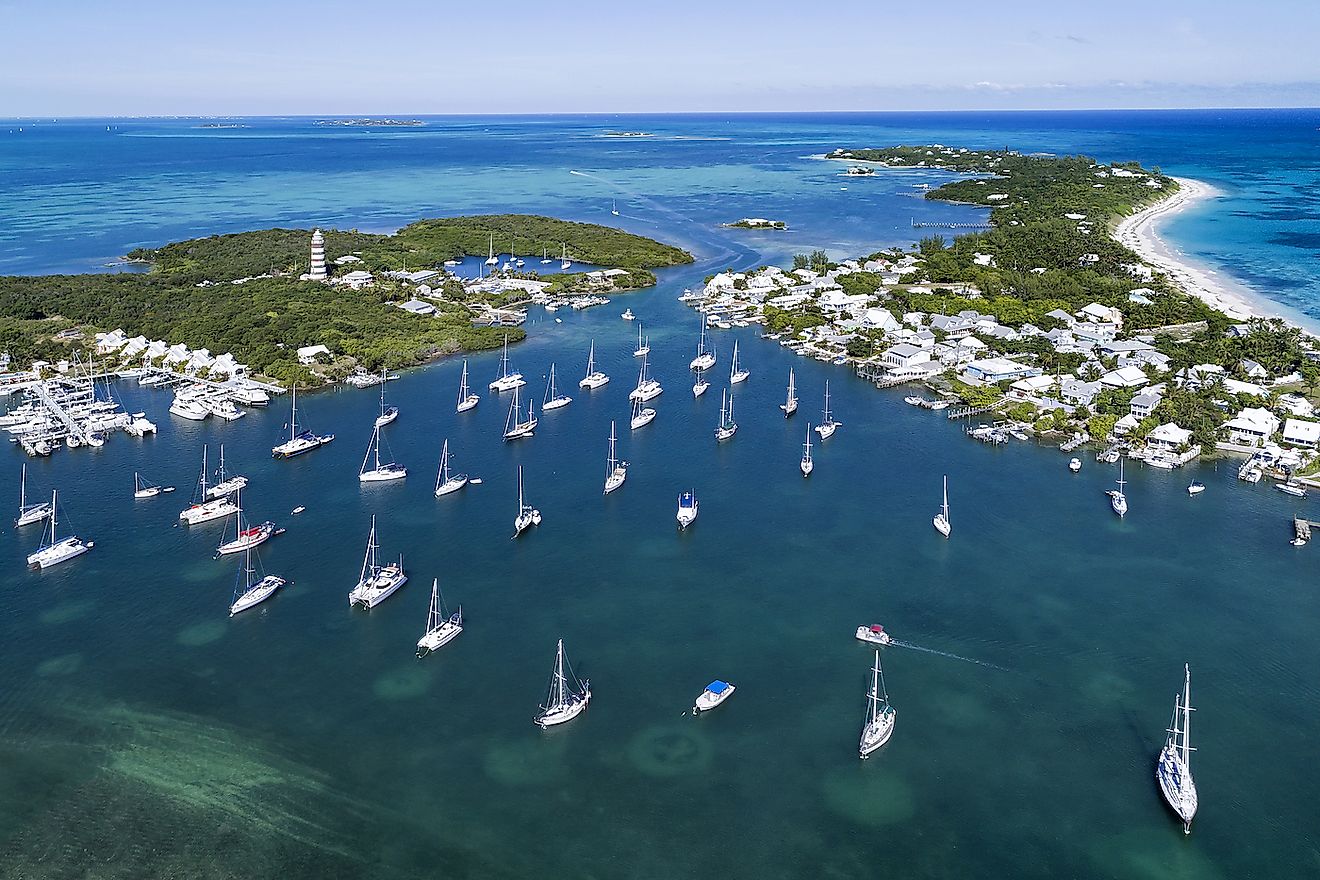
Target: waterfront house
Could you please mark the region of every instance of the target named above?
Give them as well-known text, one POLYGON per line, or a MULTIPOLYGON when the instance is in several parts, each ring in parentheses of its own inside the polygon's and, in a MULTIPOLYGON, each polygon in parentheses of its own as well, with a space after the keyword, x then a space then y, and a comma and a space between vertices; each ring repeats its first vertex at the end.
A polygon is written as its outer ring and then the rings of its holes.
POLYGON ((881 360, 891 370, 909 367, 931 361, 931 351, 909 344, 903 343, 893 346, 882 355, 881 360))
POLYGON ((147 350, 148 341, 144 336, 140 335, 128 340, 124 347, 119 352, 121 359, 125 362, 136 358, 147 350))
POLYGON ((95 337, 96 349, 98 354, 105 355, 117 351, 125 345, 128 340, 125 333, 121 328, 108 333, 97 333, 95 337))
POLYGON ((245 365, 237 362, 235 356, 229 351, 215 358, 210 367, 210 373, 213 378, 225 376, 240 376, 245 374, 247 369, 245 365))
POLYGON ((1111 432, 1116 436, 1125 436, 1129 434, 1138 427, 1139 421, 1135 416, 1129 413, 1117 420, 1111 432))
POLYGON ((1073 406, 1090 406, 1104 386, 1099 381, 1083 381, 1071 376, 1065 376, 1060 380, 1059 393, 1062 401, 1073 406))
POLYGON ((1296 394, 1287 393, 1277 396, 1277 404, 1295 416, 1307 418, 1314 414, 1316 408, 1306 398, 1296 394))
POLYGON ((1315 449, 1320 441, 1320 422, 1309 421, 1291 418, 1284 422, 1282 439, 1284 443, 1309 449, 1315 449))
POLYGON ((169 347, 165 354, 163 363, 167 367, 171 367, 187 363, 191 357, 191 352, 186 345, 180 343, 169 347))
POLYGON ((1235 417, 1220 427, 1227 435, 1230 442, 1241 445, 1253 446, 1262 444, 1280 428, 1279 418, 1266 409, 1249 407, 1241 410, 1235 417))
POLYGON ((1167 423, 1158 426, 1150 431, 1145 441, 1148 448, 1164 451, 1175 452, 1189 446, 1192 438, 1192 432, 1180 427, 1175 423, 1167 423))
POLYGON ((1022 399, 1034 398, 1047 392, 1055 386, 1055 378, 1043 374, 1035 376, 1022 378, 1012 383, 1009 392, 1010 396, 1022 399))
POLYGON ((1135 395, 1130 402, 1130 413, 1139 420, 1149 417, 1162 400, 1162 395, 1152 387, 1135 395))
POLYGON ((314 345, 297 348, 297 356, 299 363, 305 366, 315 363, 318 355, 331 355, 330 350, 324 345, 314 345))
POLYGON ((967 363, 961 376, 963 381, 976 385, 993 384, 1003 381, 1011 381, 1041 374, 1041 369, 1024 365, 1007 358, 987 358, 967 363))

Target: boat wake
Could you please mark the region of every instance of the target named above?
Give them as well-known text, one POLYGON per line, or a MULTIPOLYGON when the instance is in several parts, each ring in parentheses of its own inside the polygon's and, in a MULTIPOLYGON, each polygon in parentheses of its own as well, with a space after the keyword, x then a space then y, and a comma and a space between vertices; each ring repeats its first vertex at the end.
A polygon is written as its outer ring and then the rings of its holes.
POLYGON ((943 651, 916 645, 898 640, 894 640, 890 643, 896 647, 900 647, 937 655, 970 663, 985 667, 1007 672, 1011 671, 1005 667, 985 661, 967 657, 943 651))

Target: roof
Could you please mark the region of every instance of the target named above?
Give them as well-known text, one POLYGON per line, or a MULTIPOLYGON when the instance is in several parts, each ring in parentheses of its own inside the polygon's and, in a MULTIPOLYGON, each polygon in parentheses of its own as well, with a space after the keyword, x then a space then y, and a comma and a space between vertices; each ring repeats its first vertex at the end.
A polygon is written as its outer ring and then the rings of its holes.
POLYGON ((715 680, 709 684, 705 689, 709 692, 718 695, 726 691, 730 686, 728 683, 721 680, 715 680))

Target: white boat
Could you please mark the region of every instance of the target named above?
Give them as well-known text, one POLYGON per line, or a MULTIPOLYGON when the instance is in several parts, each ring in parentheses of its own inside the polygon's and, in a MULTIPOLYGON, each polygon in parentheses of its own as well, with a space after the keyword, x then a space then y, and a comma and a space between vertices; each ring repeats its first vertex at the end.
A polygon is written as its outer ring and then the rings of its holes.
POLYGON ((543 265, 548 265, 553 262, 548 256, 548 248, 543 247, 543 259, 539 262, 543 265))
POLYGON ((638 400, 642 402, 646 402, 660 395, 663 391, 661 384, 656 380, 648 375, 649 371, 649 360, 644 354, 639 374, 638 384, 630 394, 630 400, 638 400))
POLYGON ((468 371, 467 360, 464 359, 456 409, 456 412, 461 413, 472 409, 476 407, 480 401, 480 397, 470 392, 468 381, 468 371))
POLYGON ((716 441, 724 441, 732 438, 735 434, 738 427, 733 418, 733 405, 732 396, 726 391, 722 391, 722 397, 719 423, 714 431, 716 441))
POLYGON ((225 421, 235 421, 245 416, 246 412, 237 408, 233 402, 228 399, 209 396, 198 398, 196 402, 213 415, 225 421))
POLYGON ((195 525, 227 517, 236 512, 237 508, 227 495, 219 498, 209 498, 207 483, 207 447, 204 445, 202 467, 197 489, 194 495, 193 503, 179 514, 179 520, 188 525, 195 525))
POLYGON ((26 464, 24 463, 21 469, 19 514, 15 521, 15 527, 22 526, 44 521, 51 516, 53 509, 49 502, 40 502, 30 505, 26 503, 26 464))
POLYGON ((643 326, 640 321, 638 324, 638 341, 637 346, 633 353, 633 357, 644 357, 649 354, 650 349, 649 340, 643 337, 643 326))
POLYGON ((787 388, 787 394, 786 403, 779 405, 786 418, 791 416, 797 411, 798 405, 798 399, 796 394, 794 376, 793 370, 790 368, 789 378, 787 388))
POLYGON ((291 515, 297 515, 305 512, 306 508, 305 506, 299 505, 292 509, 291 515))
POLYGON ((1205 491, 1205 485, 1198 481, 1194 481, 1189 484, 1187 490, 1189 495, 1194 496, 1200 494, 1205 491))
POLYGON ((252 563, 252 547, 246 547, 244 553, 244 561, 239 567, 233 599, 229 612, 231 617, 251 608, 270 598, 278 589, 286 584, 285 579, 272 575, 265 575, 258 580, 254 577, 256 573, 252 563))
POLYGON ((720 680, 713 680, 697 698, 693 707, 693 714, 696 715, 702 712, 712 710, 730 697, 736 689, 736 685, 720 680))
POLYGON ((609 376, 597 369, 594 360, 594 339, 592 340, 585 376, 578 384, 582 388, 591 390, 601 387, 609 382, 609 376))
POLYGON ((50 505, 49 528, 44 534, 39 549, 27 556, 27 563, 30 568, 44 569, 79 556, 93 548, 94 542, 89 541, 85 542, 75 536, 70 536, 63 539, 57 539, 57 493, 53 490, 50 505))
POLYGON ((488 259, 485 261, 485 265, 490 266, 496 266, 499 264, 499 260, 495 255, 493 249, 493 231, 490 236, 489 251, 488 259))
POLYGON ((216 474, 217 482, 206 490, 206 498, 211 499, 226 497, 247 486, 248 482, 247 478, 243 476, 228 476, 224 462, 224 447, 221 443, 220 450, 220 459, 216 474))
POLYGON ((608 494, 621 487, 626 479, 628 462, 617 459, 616 450, 617 439, 615 423, 612 419, 607 462, 607 475, 604 482, 604 494, 608 494))
POLYGON ((635 315, 632 313, 630 308, 621 314, 622 319, 629 321, 635 320, 635 315))
POLYGON ((550 369, 542 407, 543 412, 561 408, 572 402, 572 398, 557 391, 555 375, 555 366, 552 362, 550 369))
POLYGON ((1198 797, 1190 766, 1190 752, 1194 750, 1190 745, 1190 714, 1193 710, 1190 704, 1190 668, 1185 664, 1185 677, 1183 692, 1175 696, 1175 707, 1166 742, 1157 759, 1156 778, 1164 799, 1182 821, 1185 834, 1190 833, 1190 826, 1198 807, 1198 797))
POLYGON ((566 271, 572 267, 572 261, 567 257, 566 244, 564 244, 562 250, 560 266, 562 271, 566 271))
POLYGON ((730 386, 736 384, 746 381, 750 374, 749 371, 739 368, 738 353, 738 343, 735 339, 734 347, 731 359, 730 386))
POLYGON ((463 630, 461 605, 453 614, 446 614, 443 599, 438 587, 438 578, 434 578, 432 593, 425 633, 417 642, 418 658, 423 657, 455 639, 463 630))
POLYGON ((676 519, 680 530, 684 530, 694 522, 698 515, 699 505, 694 491, 687 491, 679 495, 676 519))
POLYGON ((943 502, 941 510, 933 519, 933 524, 936 530, 941 533, 944 537, 949 538, 951 531, 951 526, 949 518, 949 507, 947 497, 947 474, 943 482, 944 487, 943 492, 943 502))
POLYGON ((335 439, 335 434, 318 435, 308 430, 298 431, 296 403, 296 382, 292 388, 291 416, 289 424, 290 434, 289 440, 272 448, 273 457, 283 459, 288 458, 305 453, 329 443, 335 439))
POLYGON ((391 423, 397 419, 399 415, 399 410, 397 406, 389 405, 388 407, 385 402, 385 391, 387 384, 385 377, 385 371, 383 367, 382 376, 380 402, 380 412, 375 421, 376 427, 382 427, 391 423))
POLYGON ((714 353, 707 351, 705 343, 706 315, 701 314, 701 331, 696 355, 690 363, 690 369, 703 371, 711 369, 717 361, 714 353))
POLYGON ((202 421, 209 417, 210 411, 196 400, 181 397, 176 395, 168 411, 173 415, 190 420, 202 421))
POLYGON ((538 510, 525 503, 523 487, 523 473, 520 465, 518 473, 519 495, 519 512, 515 519, 515 532, 512 537, 516 538, 528 528, 534 525, 538 526, 541 522, 541 514, 538 510))
POLYGON ((692 387, 692 391, 694 398, 702 396, 710 387, 710 383, 704 379, 704 370, 698 369, 695 371, 696 377, 692 387))
POLYGON ((501 392, 513 390, 526 384, 521 373, 514 371, 510 371, 508 352, 508 337, 506 333, 500 364, 500 375, 489 384, 489 389, 496 392, 501 392))
POLYGON ((160 494, 174 491, 174 486, 163 486, 152 483, 142 478, 140 474, 135 472, 135 484, 134 499, 144 499, 154 497, 160 494))
POLYGON ((1077 473, 1081 470, 1082 464, 1081 459, 1074 457, 1069 461, 1069 468, 1072 473, 1077 473))
POLYGON ((517 388, 515 387, 512 401, 503 436, 504 441, 532 436, 537 425, 538 421, 533 412, 534 401, 529 399, 527 418, 522 419, 519 407, 519 396, 517 388))
POLYGON ((618 216, 619 214, 616 201, 612 200, 611 214, 614 216, 618 216))
POLYGON ((566 658, 563 645, 563 639, 558 639, 556 659, 545 702, 540 707, 540 712, 533 721, 543 729, 570 721, 578 716, 587 706, 591 697, 589 682, 585 680, 578 680, 566 658))
POLYGON ((876 649, 873 670, 873 681, 867 695, 867 705, 866 716, 859 743, 859 756, 864 759, 888 742, 892 735, 896 719, 896 711, 889 704, 883 678, 880 660, 880 651, 876 649))
POLYGON ((1305 487, 1290 480, 1286 482, 1276 484, 1276 488, 1280 491, 1294 497, 1304 498, 1308 495, 1305 487))
POLYGON ((245 405, 259 407, 267 406, 270 399, 268 394, 260 388, 252 386, 245 386, 230 389, 229 393, 232 399, 245 405))
POLYGON ((811 431, 811 427, 808 423, 804 448, 804 452, 800 464, 800 469, 804 477, 809 476, 814 469, 814 462, 811 455, 811 443, 810 439, 811 431))
POLYGON ((632 401, 632 413, 630 421, 631 430, 635 430, 651 423, 656 416, 656 410, 649 407, 644 407, 640 399, 634 398, 632 401))
POLYGON ((407 468, 390 460, 382 464, 381 457, 381 427, 378 422, 373 428, 372 437, 360 468, 358 479, 361 483, 384 482, 405 478, 407 474, 407 468), (367 468, 369 463, 373 464, 372 468, 367 468))
POLYGON ((1128 505, 1126 497, 1123 490, 1125 483, 1123 476, 1123 462, 1120 458, 1120 478, 1117 480, 1118 490, 1109 490, 1107 493, 1110 498, 1111 507, 1115 513, 1123 518, 1128 510, 1128 505))
POLYGON ((856 631, 856 639, 865 642, 873 644, 886 646, 891 644, 892 640, 890 636, 880 624, 872 624, 859 626, 856 631))
POLYGON ((441 456, 434 493, 437 498, 449 494, 465 487, 468 482, 468 474, 451 474, 449 467, 449 458, 448 443, 447 438, 443 443, 441 456))
POLYGON ((276 529, 274 523, 268 521, 255 526, 245 527, 243 512, 241 505, 241 490, 235 494, 235 503, 234 522, 236 529, 235 539, 227 541, 223 540, 227 533, 227 524, 226 532, 217 548, 217 556, 227 555, 246 551, 263 543, 273 535, 276 529))
POLYGON ((830 438, 841 424, 833 419, 829 405, 829 389, 828 380, 826 380, 825 387, 823 418, 822 423, 815 428, 822 440, 830 438))
POLYGON ((375 515, 373 515, 367 546, 359 581, 348 596, 350 605, 370 609, 382 602, 407 581, 407 576, 404 570, 402 555, 397 563, 392 563, 383 567, 379 565, 377 555, 378 550, 375 515))

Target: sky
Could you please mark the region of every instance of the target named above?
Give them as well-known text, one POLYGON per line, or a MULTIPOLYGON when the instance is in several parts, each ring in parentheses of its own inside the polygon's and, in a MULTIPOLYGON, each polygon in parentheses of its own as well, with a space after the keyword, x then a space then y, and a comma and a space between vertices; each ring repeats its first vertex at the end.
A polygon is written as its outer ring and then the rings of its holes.
POLYGON ((0 54, 0 117, 62 116, 391 114, 1238 107, 1320 107, 1320 66, 1315 59, 1320 31, 1320 1, 1264 0, 1248 3, 1213 0, 1108 0, 1098 3, 999 0, 830 4, 780 0, 571 1, 564 3, 380 0, 374 3, 226 0, 204 3, 155 0, 0 0, 4 50, 0 54))

